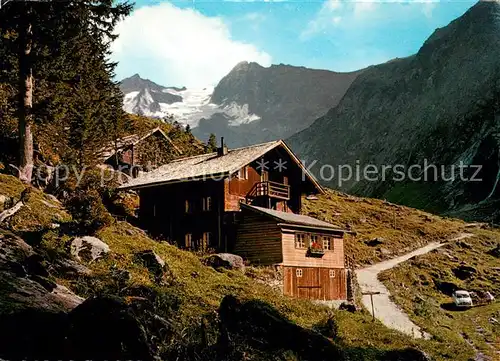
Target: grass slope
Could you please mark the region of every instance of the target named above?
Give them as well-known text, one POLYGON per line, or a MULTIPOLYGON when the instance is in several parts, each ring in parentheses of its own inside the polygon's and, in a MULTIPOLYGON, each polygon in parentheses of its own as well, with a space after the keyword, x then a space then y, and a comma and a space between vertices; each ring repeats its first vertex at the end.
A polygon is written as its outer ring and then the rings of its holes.
MULTIPOLYGON (((371 320, 369 313, 364 311, 353 314, 343 311, 332 310, 308 301, 289 298, 255 279, 262 272, 250 271, 245 274, 236 271, 218 270, 205 266, 198 255, 181 250, 169 244, 151 239, 141 230, 125 222, 115 222, 110 226, 101 229, 96 235, 110 246, 111 252, 104 258, 87 265, 94 273, 90 276, 75 276, 56 275, 56 281, 67 286, 78 294, 86 297, 98 294, 115 294, 133 299, 134 289, 147 288, 161 294, 165 301, 156 307, 175 309, 171 321, 177 331, 175 343, 197 342, 202 324, 211 324, 206 331, 209 342, 215 343, 218 332, 216 328, 217 310, 225 295, 234 295, 243 300, 260 300, 272 306, 288 319, 305 328, 319 330, 323 329, 328 319, 333 317, 336 327, 336 334, 332 341, 343 349, 352 360, 383 360, 387 358, 386 352, 411 347, 421 349, 437 360, 466 360, 472 353, 472 348, 459 336, 436 332, 436 337, 429 341, 412 339, 371 320), (153 250, 164 259, 170 271, 170 277, 160 282, 142 265, 136 262, 134 254, 143 250, 153 250)), ((445 239, 462 230, 465 225, 460 221, 444 219, 426 213, 376 200, 351 197, 333 191, 314 201, 305 201, 304 206, 307 213, 351 229, 357 233, 348 240, 348 251, 355 255, 358 263, 371 263, 389 256, 366 244, 364 240, 380 237, 386 238, 382 246, 396 254, 407 248, 415 248, 420 244, 439 239, 445 239)), ((50 229, 51 222, 63 223, 71 220, 60 204, 54 203, 49 208, 45 202, 56 202, 49 196, 35 190, 22 218, 16 220, 17 215, 9 222, 16 229, 37 229, 42 237, 38 249, 45 254, 49 262, 61 257, 67 257, 67 242, 74 236, 64 231, 64 225, 59 229, 50 229)), ((0 175, 0 194, 18 198, 24 186, 11 176, 0 175)), ((395 283, 393 288, 398 303, 409 309, 415 308, 413 295, 399 294, 395 287, 402 286, 395 283)), ((485 249, 491 246, 496 233, 484 230, 485 249)), ((410 267, 395 278, 412 277, 415 267, 410 267)), ((477 253, 477 264, 482 275, 488 268, 481 268, 482 254, 477 253)), ((459 329, 462 320, 458 319, 448 327, 459 329)), ((487 277, 476 281, 488 283, 499 280, 487 277)), ((478 318, 485 321, 489 316, 481 313, 478 318)), ((428 266, 433 269, 442 267, 438 263, 428 266)), ((484 326, 485 332, 497 332, 484 326)), ((422 283, 422 293, 429 292, 422 283)), ((418 318, 417 323, 429 322, 418 318)), ((432 334, 433 328, 427 327, 432 334)))
POLYGON ((303 213, 327 221, 354 232, 354 235, 346 237, 346 246, 347 254, 353 257, 356 264, 361 265, 370 264, 402 254, 407 253, 430 242, 448 239, 463 231, 466 224, 462 220, 442 218, 426 212, 376 199, 357 197, 330 190, 324 195, 320 195, 318 200, 303 200, 303 213), (382 242, 377 245, 370 246, 369 241, 377 238, 382 242))
POLYGON ((433 335, 438 340, 446 340, 450 343, 461 344, 468 352, 459 356, 465 360, 467 355, 472 358, 470 344, 479 352, 490 357, 490 360, 498 360, 500 356, 500 303, 474 307, 468 310, 457 311, 449 307, 451 299, 445 286, 453 284, 458 288, 473 291, 489 291, 498 298, 500 294, 500 284, 499 259, 489 253, 499 244, 500 234, 499 230, 473 230, 474 236, 469 239, 448 244, 442 248, 425 255, 417 257, 391 270, 386 271, 381 275, 381 279, 393 295, 395 302, 401 306, 417 324, 433 335), (473 275, 466 279, 457 278, 456 271, 461 264, 476 269, 473 275))

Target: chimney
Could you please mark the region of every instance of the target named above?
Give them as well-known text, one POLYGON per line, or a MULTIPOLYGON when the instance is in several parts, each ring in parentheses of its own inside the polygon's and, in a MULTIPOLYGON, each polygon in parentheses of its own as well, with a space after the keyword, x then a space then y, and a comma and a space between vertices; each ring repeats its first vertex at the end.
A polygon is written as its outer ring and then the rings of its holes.
POLYGON ((222 156, 227 155, 228 153, 228 148, 224 143, 224 137, 221 137, 221 145, 218 149, 217 147, 217 153, 219 157, 222 156))

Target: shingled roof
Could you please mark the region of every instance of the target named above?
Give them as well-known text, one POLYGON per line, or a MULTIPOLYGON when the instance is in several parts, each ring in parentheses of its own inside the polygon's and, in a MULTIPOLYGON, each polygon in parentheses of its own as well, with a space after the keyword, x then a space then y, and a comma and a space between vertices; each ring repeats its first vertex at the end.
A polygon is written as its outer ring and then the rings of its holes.
POLYGON ((250 210, 272 218, 278 222, 284 225, 301 226, 305 226, 309 228, 323 229, 328 230, 336 231, 345 233, 346 231, 341 229, 337 226, 331 224, 327 222, 316 219, 308 216, 274 210, 250 205, 241 202, 241 208, 250 210))
POLYGON ((260 158, 268 152, 280 146, 284 148, 303 170, 308 178, 309 178, 321 192, 322 188, 314 177, 302 164, 296 157, 287 145, 282 140, 278 140, 261 144, 240 148, 228 150, 226 155, 218 155, 217 152, 185 158, 178 159, 168 163, 150 172, 142 174, 142 175, 121 186, 120 189, 129 189, 140 188, 179 182, 209 179, 221 179, 234 173, 245 166, 260 158))
POLYGON ((103 161, 105 161, 115 154, 117 149, 119 151, 129 146, 138 144, 139 143, 155 133, 160 133, 163 137, 173 148, 178 154, 182 155, 182 151, 179 149, 162 129, 158 127, 153 129, 142 135, 134 134, 117 139, 116 142, 110 144, 100 150, 100 156, 103 161))

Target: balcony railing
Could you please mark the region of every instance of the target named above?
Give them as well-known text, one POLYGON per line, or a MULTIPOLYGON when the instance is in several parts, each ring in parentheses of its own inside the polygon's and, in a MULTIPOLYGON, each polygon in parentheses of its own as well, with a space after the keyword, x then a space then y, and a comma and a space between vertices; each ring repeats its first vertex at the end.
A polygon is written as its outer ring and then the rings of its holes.
POLYGON ((262 196, 266 196, 279 199, 288 200, 290 199, 290 186, 288 185, 270 181, 260 182, 255 184, 249 193, 248 192, 247 198, 254 198, 262 196))

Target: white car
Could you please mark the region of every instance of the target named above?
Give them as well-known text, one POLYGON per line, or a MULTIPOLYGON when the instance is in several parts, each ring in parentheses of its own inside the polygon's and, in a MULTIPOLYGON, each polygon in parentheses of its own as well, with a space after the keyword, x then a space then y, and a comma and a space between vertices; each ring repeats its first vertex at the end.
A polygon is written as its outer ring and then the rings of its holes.
POLYGON ((453 301, 456 307, 464 308, 468 308, 473 306, 473 304, 471 296, 469 292, 464 290, 457 290, 452 294, 453 301))

